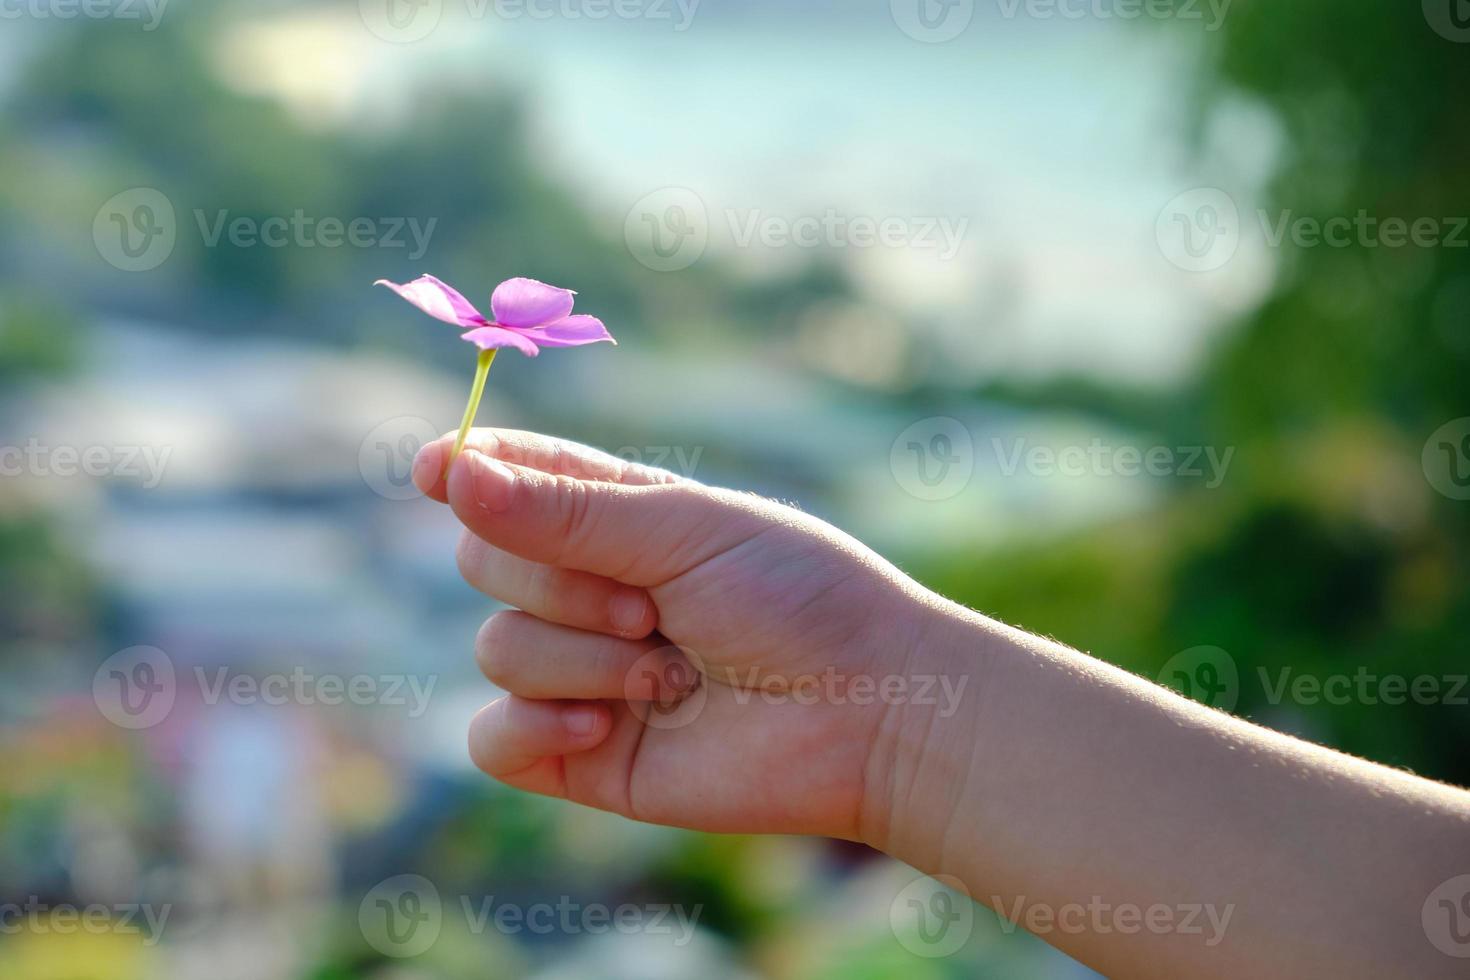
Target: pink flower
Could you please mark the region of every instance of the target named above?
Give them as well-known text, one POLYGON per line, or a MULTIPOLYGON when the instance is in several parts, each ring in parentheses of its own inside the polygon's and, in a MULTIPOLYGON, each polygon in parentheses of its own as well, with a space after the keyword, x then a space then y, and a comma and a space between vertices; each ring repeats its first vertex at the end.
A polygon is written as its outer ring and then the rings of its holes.
POLYGON ((616 342, 599 319, 588 315, 572 315, 574 292, 527 278, 512 278, 498 285, 491 296, 491 308, 496 320, 488 320, 464 297, 452 287, 431 275, 425 275, 403 286, 382 279, 374 284, 387 286, 404 299, 436 319, 468 329, 460 336, 483 350, 513 347, 529 357, 536 357, 542 347, 572 347, 601 341, 616 342))

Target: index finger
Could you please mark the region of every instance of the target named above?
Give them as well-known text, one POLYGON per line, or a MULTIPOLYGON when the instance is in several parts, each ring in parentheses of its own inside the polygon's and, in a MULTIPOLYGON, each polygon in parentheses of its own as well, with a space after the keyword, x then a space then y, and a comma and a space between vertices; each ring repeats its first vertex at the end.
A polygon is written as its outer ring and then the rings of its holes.
MULTIPOLYGON (((640 486, 677 483, 680 478, 670 472, 632 462, 591 447, 568 440, 527 431, 496 428, 475 428, 469 434, 464 447, 500 460, 553 475, 567 476, 582 480, 640 486)), ((412 477, 415 486, 429 498, 447 504, 447 466, 457 433, 451 432, 422 447, 414 459, 412 477)))

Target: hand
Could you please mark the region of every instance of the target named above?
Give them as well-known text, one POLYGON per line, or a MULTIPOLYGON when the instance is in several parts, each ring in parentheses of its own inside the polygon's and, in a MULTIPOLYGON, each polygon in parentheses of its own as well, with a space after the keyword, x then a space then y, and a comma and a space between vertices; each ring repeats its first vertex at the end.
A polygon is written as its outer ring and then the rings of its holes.
POLYGON ((444 480, 450 436, 424 447, 415 461, 415 483, 430 497, 448 503, 467 529, 458 552, 460 571, 475 588, 520 610, 496 613, 475 640, 477 661, 488 678, 511 694, 483 709, 470 727, 470 753, 480 769, 510 785, 651 822, 719 832, 786 832, 864 839, 864 793, 875 740, 890 711, 872 689, 875 679, 899 675, 922 622, 923 591, 863 545, 810 516, 756 497, 707 487, 581 446, 525 432, 477 429, 444 480), (846 685, 860 677, 869 685, 849 690, 846 685))
POLYGON ((480 768, 509 784, 649 821, 720 832, 812 833, 862 840, 928 872, 946 874, 997 911, 1038 910, 1044 938, 1109 976, 1460 976, 1454 934, 1437 915, 1461 881, 1470 847, 1470 794, 1315 747, 1205 708, 1076 651, 998 624, 929 594, 851 538, 789 508, 637 467, 588 449, 526 433, 481 430, 443 480, 449 440, 426 446, 414 464, 418 487, 450 505, 469 530, 460 547, 460 568, 475 586, 522 611, 494 615, 477 639, 477 657, 488 676, 512 695, 483 709, 472 724, 469 749, 480 768), (911 699, 858 698, 860 682, 937 678, 966 682, 958 712, 911 699), (1064 924, 1091 910, 1115 910, 1117 918, 1080 930, 1064 924))

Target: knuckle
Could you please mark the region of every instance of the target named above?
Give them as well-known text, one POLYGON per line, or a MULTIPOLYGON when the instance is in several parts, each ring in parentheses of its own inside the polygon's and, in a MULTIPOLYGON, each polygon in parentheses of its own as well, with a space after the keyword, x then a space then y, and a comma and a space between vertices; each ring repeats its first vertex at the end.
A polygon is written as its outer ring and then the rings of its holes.
POLYGON ((517 604, 541 612, 550 612, 557 597, 561 595, 558 580, 558 570, 553 566, 537 563, 531 563, 526 566, 522 586, 522 598, 517 604))
POLYGON ((597 496, 589 484, 567 477, 557 477, 555 488, 559 511, 559 539, 562 543, 563 554, 577 552, 595 531, 598 513, 597 496))

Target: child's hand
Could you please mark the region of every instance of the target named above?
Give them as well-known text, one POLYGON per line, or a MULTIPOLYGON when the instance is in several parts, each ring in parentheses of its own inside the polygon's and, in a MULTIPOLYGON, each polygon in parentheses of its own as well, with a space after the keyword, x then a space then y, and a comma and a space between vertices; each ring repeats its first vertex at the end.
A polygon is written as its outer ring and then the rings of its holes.
POLYGON ((901 674, 922 618, 919 588, 864 546, 814 518, 756 497, 710 488, 579 446, 516 430, 477 430, 443 480, 450 438, 425 446, 415 462, 415 481, 430 497, 447 501, 468 529, 459 548, 460 571, 475 588, 521 610, 492 615, 476 641, 477 660, 487 676, 512 695, 487 706, 471 725, 470 752, 481 769, 514 787, 557 796, 645 821, 716 831, 812 833, 861 839, 870 749, 889 712, 876 684, 901 674))
POLYGON ((416 460, 415 481, 432 497, 448 501, 469 530, 459 553, 465 577, 486 593, 524 610, 493 616, 476 643, 480 664, 511 696, 484 709, 471 725, 470 752, 482 769, 512 785, 651 821, 716 831, 815 833, 863 840, 924 870, 952 875, 976 897, 1014 917, 1025 911, 1047 939, 1109 976, 1461 976, 1458 940, 1442 917, 1470 887, 1470 794, 1324 750, 1217 713, 1075 651, 997 624, 929 594, 854 540, 791 509, 642 469, 585 448, 525 433, 484 430, 442 480, 449 441, 428 445, 416 460), (874 696, 873 684, 945 679, 964 702, 874 696))

